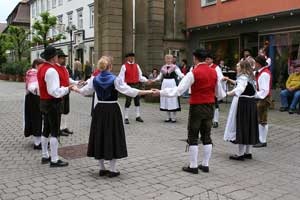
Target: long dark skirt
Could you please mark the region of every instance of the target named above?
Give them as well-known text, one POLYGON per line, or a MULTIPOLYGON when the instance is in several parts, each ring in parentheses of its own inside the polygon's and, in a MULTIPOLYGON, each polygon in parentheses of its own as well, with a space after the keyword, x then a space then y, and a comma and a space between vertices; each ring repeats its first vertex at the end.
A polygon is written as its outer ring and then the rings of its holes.
POLYGON ((236 143, 238 144, 251 145, 257 144, 259 141, 259 133, 258 124, 257 109, 255 99, 252 98, 240 97, 238 103, 237 113, 236 134, 236 143))
POLYGON ((40 111, 40 97, 31 93, 28 93, 25 97, 25 108, 24 112, 25 124, 24 133, 25 137, 28 137, 32 135, 35 136, 41 136, 42 128, 42 115, 40 111))
POLYGON ((96 159, 103 159, 107 160, 118 159, 123 158, 128 156, 127 151, 126 143, 125 134, 122 116, 120 108, 118 103, 98 103, 92 113, 92 120, 91 124, 89 140, 87 156, 92 157, 96 159))

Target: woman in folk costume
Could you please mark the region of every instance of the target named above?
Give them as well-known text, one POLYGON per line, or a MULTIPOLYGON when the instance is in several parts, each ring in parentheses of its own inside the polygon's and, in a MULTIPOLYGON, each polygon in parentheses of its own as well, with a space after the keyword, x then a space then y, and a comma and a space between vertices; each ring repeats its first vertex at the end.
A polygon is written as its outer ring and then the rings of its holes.
POLYGON ((237 160, 252 159, 251 147, 259 142, 258 120, 257 111, 255 98, 256 90, 255 81, 252 68, 250 63, 247 59, 237 64, 237 81, 232 80, 225 76, 224 79, 236 85, 236 87, 231 91, 227 92, 227 96, 233 96, 233 98, 228 117, 224 135, 224 140, 232 142, 238 145, 238 154, 230 156, 230 159, 237 160))
POLYGON ((120 78, 111 73, 112 67, 112 58, 103 55, 98 62, 98 67, 101 71, 101 73, 94 77, 83 88, 79 89, 75 86, 71 89, 83 95, 90 95, 95 91, 98 101, 92 113, 92 118, 87 155, 96 159, 99 160, 100 168, 99 175, 102 176, 115 177, 121 174, 116 169, 116 159, 119 159, 127 157, 127 151, 125 135, 123 121, 120 107, 118 103, 118 92, 119 92, 132 97, 139 95, 151 94, 152 90, 144 91, 136 89, 130 87, 120 78), (104 164, 104 160, 110 160, 110 171, 106 170, 104 164))
POLYGON ((40 101, 38 83, 37 76, 37 72, 38 68, 43 62, 43 60, 39 59, 35 59, 32 64, 32 68, 30 69, 26 72, 26 90, 25 103, 24 114, 25 124, 24 133, 25 137, 29 137, 29 136, 33 135, 34 140, 34 144, 33 148, 36 149, 41 149, 41 143, 42 121, 42 116, 40 110, 40 101))
MULTIPOLYGON (((176 83, 176 79, 179 78, 181 79, 185 76, 175 64, 173 64, 173 56, 171 55, 166 55, 165 57, 165 61, 166 65, 162 66, 159 76, 155 79, 151 81, 153 82, 163 80, 162 83, 161 88, 162 90, 166 88, 173 88, 177 86, 176 83)), ((161 96, 160 99, 160 110, 162 111, 166 111, 167 113, 167 118, 164 122, 170 122, 175 123, 176 121, 176 112, 181 110, 179 99, 178 97, 167 97, 161 96)))

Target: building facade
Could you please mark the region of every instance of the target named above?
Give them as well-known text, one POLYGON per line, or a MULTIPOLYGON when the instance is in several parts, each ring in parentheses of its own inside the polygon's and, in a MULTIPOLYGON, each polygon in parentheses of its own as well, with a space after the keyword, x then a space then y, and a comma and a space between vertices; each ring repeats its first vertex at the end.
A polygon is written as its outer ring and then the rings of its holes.
POLYGON ((264 47, 272 60, 271 69, 273 76, 273 87, 275 88, 283 86, 288 75, 289 68, 294 61, 299 61, 300 57, 300 23, 299 19, 300 13, 300 0, 281 0, 271 1, 251 0, 251 4, 248 0, 190 0, 186 2, 188 41, 188 46, 190 50, 200 47, 206 48, 215 54, 216 62, 223 59, 229 67, 234 68, 241 56, 242 49, 251 49, 253 56, 256 56, 259 49, 264 47))
POLYGON ((185 28, 186 24, 185 5, 185 0, 113 0, 100 0, 95 2, 95 50, 97 59, 102 55, 112 55, 114 58, 114 71, 118 72, 124 60, 124 55, 129 52, 135 52, 136 56, 136 62, 140 64, 144 74, 148 74, 154 67, 160 69, 164 62, 164 55, 170 53, 176 55, 179 63, 181 59, 186 58, 186 37, 185 28))
MULTIPOLYGON (((65 53, 69 55, 68 63, 70 63, 72 58, 72 64, 77 57, 82 63, 86 63, 88 61, 93 64, 95 60, 94 57, 94 0, 30 0, 30 16, 31 26, 33 25, 35 20, 39 18, 40 13, 43 12, 48 11, 51 16, 57 16, 57 27, 52 29, 48 35, 51 36, 60 33, 64 33, 66 38, 56 42, 52 45, 57 48, 61 48, 65 53), (67 31, 67 27, 72 27, 72 26, 76 29, 72 31, 72 45, 71 42, 71 35, 67 31)), ((43 50, 43 46, 37 46, 32 48, 31 59, 37 58, 43 50)))

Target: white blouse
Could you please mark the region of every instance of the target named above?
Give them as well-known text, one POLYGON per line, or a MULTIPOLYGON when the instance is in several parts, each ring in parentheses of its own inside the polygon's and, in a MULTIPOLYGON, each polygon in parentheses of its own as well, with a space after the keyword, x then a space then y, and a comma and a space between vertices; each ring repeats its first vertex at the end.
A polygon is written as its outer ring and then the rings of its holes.
MULTIPOLYGON (((181 79, 185 76, 184 75, 178 67, 176 67, 175 72, 180 80, 181 79)), ((161 73, 157 76, 158 77, 154 79, 154 81, 158 81, 162 80, 163 76, 164 75, 160 72, 161 73)))
MULTIPOLYGON (((142 76, 142 72, 139 65, 137 64, 138 71, 139 81, 142 82, 147 82, 148 80, 146 77, 142 76)), ((125 77, 126 67, 124 63, 121 68, 120 72, 118 76, 124 81, 125 81, 125 77)), ((130 64, 135 64, 133 63, 127 62, 130 64)))

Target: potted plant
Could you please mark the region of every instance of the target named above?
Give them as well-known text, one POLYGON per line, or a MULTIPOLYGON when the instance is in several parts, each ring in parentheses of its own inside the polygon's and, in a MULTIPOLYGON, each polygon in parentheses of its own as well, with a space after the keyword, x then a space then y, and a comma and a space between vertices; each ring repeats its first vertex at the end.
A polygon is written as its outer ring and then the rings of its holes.
POLYGON ((8 67, 7 69, 7 64, 6 63, 2 65, 2 80, 8 80, 9 79, 8 70, 7 72, 8 67))
POLYGON ((11 81, 16 81, 16 65, 13 63, 9 63, 8 67, 7 71, 8 69, 9 79, 11 81))

